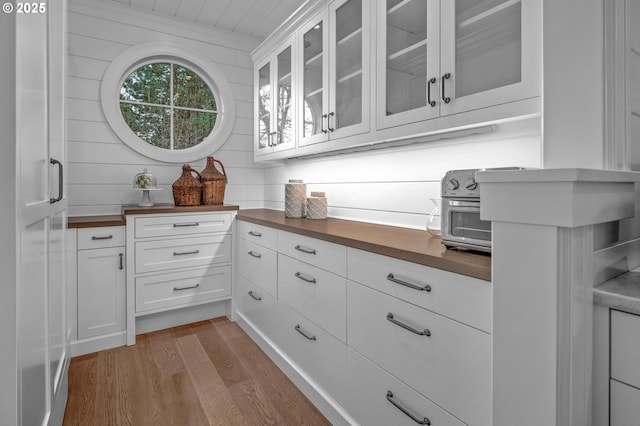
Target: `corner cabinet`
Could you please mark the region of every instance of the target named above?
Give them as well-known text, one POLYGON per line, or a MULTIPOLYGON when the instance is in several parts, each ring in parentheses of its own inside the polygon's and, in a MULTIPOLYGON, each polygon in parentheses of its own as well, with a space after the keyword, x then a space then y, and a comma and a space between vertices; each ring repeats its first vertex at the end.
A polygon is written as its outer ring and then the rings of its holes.
POLYGON ((540 66, 541 8, 539 0, 507 0, 470 2, 461 0, 449 1, 427 0, 378 0, 377 21, 377 74, 377 128, 385 128, 445 116, 533 97, 540 95, 541 70, 540 66))

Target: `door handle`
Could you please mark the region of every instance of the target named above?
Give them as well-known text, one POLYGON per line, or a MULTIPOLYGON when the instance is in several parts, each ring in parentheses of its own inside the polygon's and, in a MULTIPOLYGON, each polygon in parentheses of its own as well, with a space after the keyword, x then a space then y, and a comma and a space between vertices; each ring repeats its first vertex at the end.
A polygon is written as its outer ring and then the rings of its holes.
POLYGON ((443 102, 448 104, 451 100, 451 98, 446 96, 445 93, 445 80, 450 79, 451 75, 450 73, 447 73, 442 76, 441 81, 441 88, 442 98, 443 102))
POLYGON ((59 166, 58 175, 58 196, 55 198, 50 198, 50 203, 52 204, 61 201, 63 197, 63 178, 64 174, 63 170, 63 166, 61 162, 53 158, 50 159, 50 164, 59 166))
POLYGON ((427 102, 431 107, 435 107, 436 103, 436 102, 431 100, 431 85, 436 83, 436 79, 433 77, 427 81, 427 102))

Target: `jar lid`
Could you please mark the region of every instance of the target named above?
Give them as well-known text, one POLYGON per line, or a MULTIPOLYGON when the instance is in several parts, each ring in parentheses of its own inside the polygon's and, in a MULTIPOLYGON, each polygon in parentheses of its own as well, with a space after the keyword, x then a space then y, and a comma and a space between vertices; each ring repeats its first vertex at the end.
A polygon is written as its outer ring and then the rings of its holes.
POLYGON ((312 191, 310 194, 311 197, 325 197, 325 192, 316 192, 312 191))
POLYGON ((303 183, 303 180, 301 179, 289 179, 288 183, 303 183))

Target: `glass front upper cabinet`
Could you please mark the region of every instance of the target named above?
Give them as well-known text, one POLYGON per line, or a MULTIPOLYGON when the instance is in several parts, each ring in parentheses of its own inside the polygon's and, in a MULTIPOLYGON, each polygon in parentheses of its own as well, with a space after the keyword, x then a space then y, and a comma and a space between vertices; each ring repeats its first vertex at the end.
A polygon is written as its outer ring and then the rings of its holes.
POLYGON ((301 129, 300 146, 313 144, 365 132, 369 130, 370 78, 369 65, 370 61, 369 17, 369 2, 361 0, 344 0, 333 2, 328 10, 323 12, 301 29, 302 86, 302 94, 300 102, 301 129))

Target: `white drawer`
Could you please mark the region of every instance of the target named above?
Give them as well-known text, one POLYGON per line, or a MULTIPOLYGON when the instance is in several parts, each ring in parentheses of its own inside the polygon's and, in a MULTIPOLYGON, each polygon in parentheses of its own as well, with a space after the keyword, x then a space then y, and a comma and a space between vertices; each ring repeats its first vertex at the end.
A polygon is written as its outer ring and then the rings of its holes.
POLYGON ((102 227, 82 228, 78 229, 77 236, 77 250, 100 248, 103 248, 125 246, 125 226, 112 226, 110 227, 102 227))
POLYGON ((194 303, 223 298, 231 296, 231 266, 222 266, 196 270, 163 274, 136 278, 135 282, 136 302, 136 312, 143 312, 153 310, 160 310, 181 305, 189 305, 194 303))
POLYGON ((278 298, 317 324, 342 341, 346 343, 346 279, 284 255, 278 253, 278 298))
POLYGON ((490 282, 485 281, 401 260, 356 249, 349 248, 347 253, 348 261, 348 279, 365 285, 416 305, 488 332, 492 331, 492 290, 490 282), (391 280, 394 279, 421 288, 430 287, 429 291, 415 289, 391 280))
POLYGON ((135 238, 142 238, 166 236, 173 236, 209 233, 227 232, 231 229, 232 217, 232 213, 212 213, 208 214, 182 214, 170 216, 141 216, 135 218, 135 238))
POLYGON ((416 422, 401 410, 403 409, 419 420, 428 419, 430 425, 449 426, 464 426, 464 424, 435 404, 351 349, 348 349, 347 366, 348 395, 345 408, 361 425, 410 426, 415 426, 416 422), (391 401, 403 408, 396 407, 391 401))
POLYGON ((237 239, 237 263, 238 273, 246 278, 251 282, 269 293, 272 297, 277 297, 277 252, 258 245, 246 240, 237 239))
POLYGON ((293 233, 282 231, 278 231, 278 251, 292 257, 342 276, 346 276, 346 247, 325 241, 316 239, 293 233))
POLYGON ((195 237, 175 239, 135 242, 135 273, 142 273, 166 270, 186 267, 205 266, 227 262, 231 262, 231 235, 212 235, 204 237, 195 237))
POLYGON ((619 382, 615 380, 610 380, 610 405, 610 426, 627 426, 639 424, 640 418, 640 389, 635 388, 619 382))
POLYGON ((276 345, 278 328, 278 307, 277 300, 266 292, 261 288, 251 283, 242 276, 237 276, 237 285, 234 291, 234 297, 237 301, 237 311, 244 316, 247 320, 251 322, 253 327, 261 332, 276 345))
POLYGON ((277 250, 277 229, 264 226, 241 220, 237 220, 237 227, 238 237, 245 240, 251 241, 256 244, 266 247, 273 250, 277 250))
POLYGON ((321 327, 283 303, 279 302, 280 323, 277 341, 284 353, 289 357, 333 398, 342 405, 346 398, 346 345, 328 333, 321 327))
POLYGON ((359 284, 349 281, 347 293, 348 309, 348 345, 468 424, 479 425, 490 425, 491 407, 491 336, 483 332, 359 284), (404 328, 411 327, 414 331, 404 328))
POLYGON ((639 388, 640 388, 640 316, 615 310, 611 310, 611 377, 617 380, 639 388))

